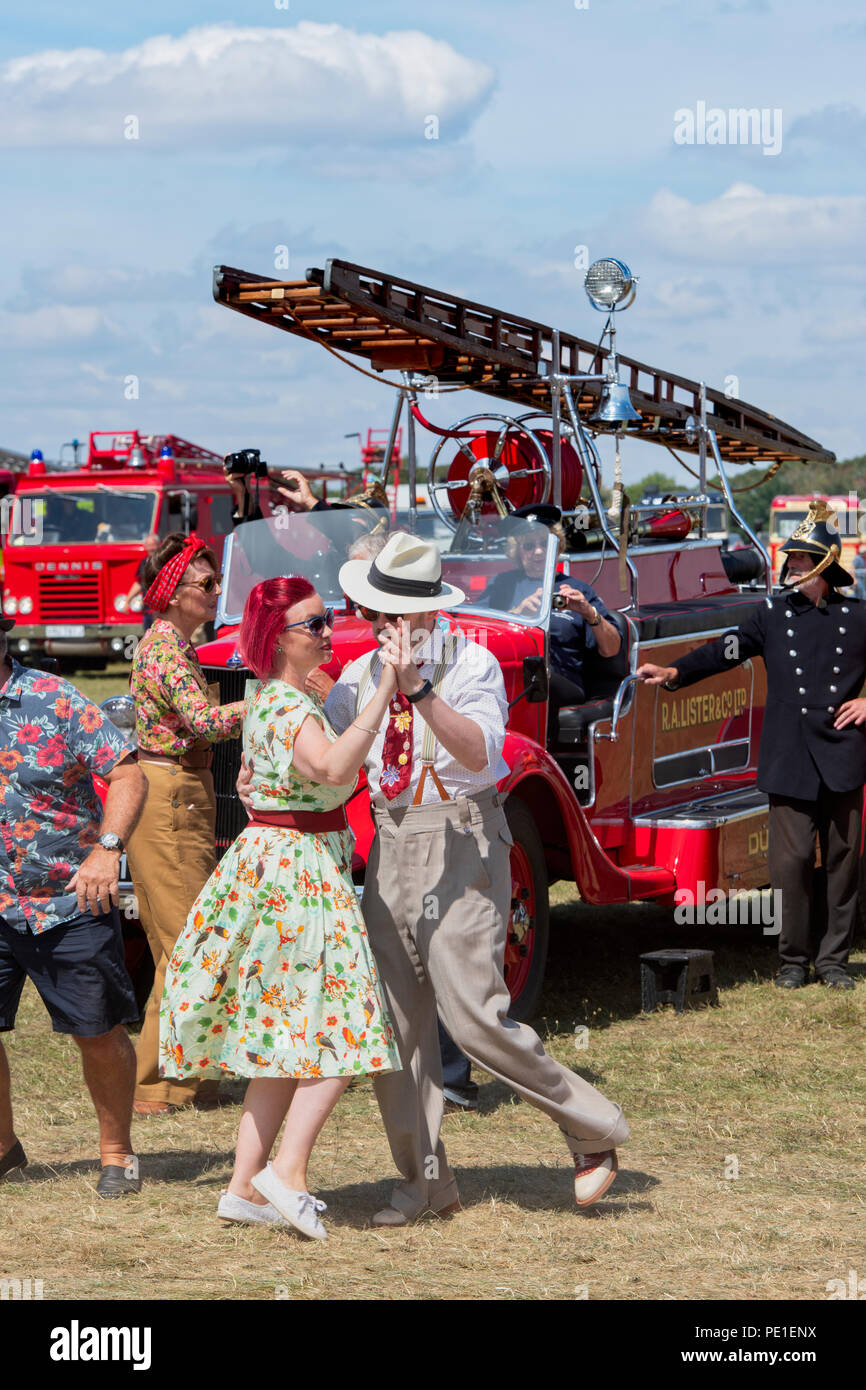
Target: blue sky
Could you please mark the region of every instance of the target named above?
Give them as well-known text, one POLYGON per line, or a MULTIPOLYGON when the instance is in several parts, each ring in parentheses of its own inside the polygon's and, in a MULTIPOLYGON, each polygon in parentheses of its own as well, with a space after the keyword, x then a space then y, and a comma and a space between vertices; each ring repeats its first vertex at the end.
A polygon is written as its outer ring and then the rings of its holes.
MULTIPOLYGON (((222 451, 253 443, 282 466, 354 460, 346 432, 387 425, 393 395, 306 344, 220 309, 210 300, 211 267, 216 261, 273 274, 275 246, 289 246, 292 277, 336 254, 595 337, 602 324, 584 296, 573 249, 623 257, 641 277, 636 302, 619 324, 621 351, 722 388, 735 377, 739 395, 811 434, 844 458, 865 451, 861 378, 866 343, 865 14, 861 3, 794 0, 593 0, 579 10, 572 0, 477 0, 472 4, 261 3, 88 4, 86 24, 67 4, 7 2, 0 54, 3 291, 0 295, 1 445, 56 456, 61 442, 99 427, 172 431, 222 451), (675 113, 699 104, 780 111, 781 150, 767 156, 758 144, 675 144, 675 113), (439 139, 424 139, 424 117, 439 116, 439 139), (124 139, 124 119, 138 118, 139 139, 124 139), (125 400, 124 383, 137 376, 139 399, 125 400)), ((626 452, 626 478, 667 466, 664 451, 634 444, 626 452)), ((430 415, 444 425, 476 403, 466 395, 430 404, 430 415)))

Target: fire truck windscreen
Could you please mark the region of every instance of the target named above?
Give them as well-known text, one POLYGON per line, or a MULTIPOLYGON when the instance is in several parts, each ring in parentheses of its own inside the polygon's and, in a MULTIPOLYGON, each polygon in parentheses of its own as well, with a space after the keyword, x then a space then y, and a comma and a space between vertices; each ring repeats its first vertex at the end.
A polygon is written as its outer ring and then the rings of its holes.
POLYGON ((32 499, 33 515, 41 521, 41 544, 56 545, 103 543, 141 543, 154 529, 157 495, 152 491, 133 492, 116 488, 79 491, 52 490, 35 494, 24 492, 17 494, 23 499, 32 499))
POLYGON ((773 538, 782 541, 789 539, 795 528, 807 517, 807 512, 805 508, 801 511, 779 511, 774 513, 771 533, 773 538))

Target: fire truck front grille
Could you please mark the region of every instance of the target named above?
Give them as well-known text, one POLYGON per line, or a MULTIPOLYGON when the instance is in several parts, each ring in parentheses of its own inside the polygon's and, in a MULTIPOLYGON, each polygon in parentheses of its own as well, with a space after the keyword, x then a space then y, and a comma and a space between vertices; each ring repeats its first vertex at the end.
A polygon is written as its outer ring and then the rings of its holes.
POLYGON ((81 574, 56 576, 42 575, 39 579, 39 620, 44 623, 66 623, 99 622, 101 618, 100 605, 100 575, 81 574))
MULTIPOLYGON (((240 768, 243 741, 238 738, 219 741, 214 744, 213 776, 216 801, 216 851, 218 859, 234 841, 247 823, 247 816, 237 796, 235 784, 240 768)), ((204 665, 203 672, 209 683, 218 682, 220 703, 230 703, 244 699, 245 686, 251 675, 247 667, 222 668, 204 665)))

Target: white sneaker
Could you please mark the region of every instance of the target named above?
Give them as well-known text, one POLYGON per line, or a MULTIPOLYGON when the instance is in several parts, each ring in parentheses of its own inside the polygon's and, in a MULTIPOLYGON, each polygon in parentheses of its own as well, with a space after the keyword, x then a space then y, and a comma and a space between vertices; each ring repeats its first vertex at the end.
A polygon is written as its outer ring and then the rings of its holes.
POLYGON ((287 1188, 279 1179, 268 1162, 265 1169, 252 1177, 251 1183, 288 1222, 308 1238, 322 1240, 327 1239, 327 1233, 317 1213, 326 1210, 326 1204, 308 1193, 287 1188))
POLYGON ((270 1202, 263 1205, 251 1202, 223 1189, 221 1193, 217 1214, 221 1219, 240 1224, 273 1224, 284 1226, 289 1225, 270 1202))

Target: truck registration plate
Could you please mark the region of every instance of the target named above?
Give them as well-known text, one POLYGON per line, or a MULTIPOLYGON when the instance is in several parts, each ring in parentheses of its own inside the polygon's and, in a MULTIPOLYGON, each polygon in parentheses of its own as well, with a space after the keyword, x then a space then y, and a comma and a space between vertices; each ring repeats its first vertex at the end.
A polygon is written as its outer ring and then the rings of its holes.
POLYGON ((46 638, 80 638, 85 636, 85 628, 83 624, 68 624, 66 625, 47 625, 45 629, 45 634, 46 638))

